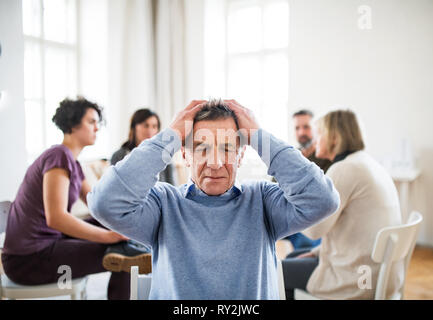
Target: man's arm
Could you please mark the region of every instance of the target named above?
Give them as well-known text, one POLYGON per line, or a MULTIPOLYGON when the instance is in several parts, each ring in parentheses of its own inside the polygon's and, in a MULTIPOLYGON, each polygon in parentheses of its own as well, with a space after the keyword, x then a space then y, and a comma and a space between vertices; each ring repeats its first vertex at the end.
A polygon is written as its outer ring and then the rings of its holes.
MULTIPOLYGON (((164 196, 164 192, 156 186, 158 175, 170 161, 173 155, 181 147, 181 142, 189 132, 186 128, 185 121, 192 120, 196 112, 200 109, 198 105, 203 101, 193 101, 186 109, 179 113, 172 125, 152 138, 144 141, 129 154, 125 159, 110 167, 88 195, 87 200, 89 208, 93 216, 105 226, 126 236, 146 244, 152 245, 156 237, 156 231, 159 225, 161 213, 161 204, 160 197, 164 196)), ((187 129, 192 130, 192 122, 187 129)))
POLYGON ((322 170, 315 164, 307 160, 299 151, 265 131, 261 129, 252 137, 253 142, 252 146, 259 154, 268 167, 268 174, 276 178, 279 184, 265 183, 262 186, 263 198, 270 225, 276 240, 308 228, 333 213, 339 207, 339 195, 330 179, 324 175, 322 170))
POLYGON ((87 196, 88 205, 92 215, 105 226, 135 240, 151 245, 154 241, 161 214, 159 194, 155 186, 158 174, 165 168, 167 162, 180 147, 180 142, 178 136, 172 129, 168 128, 152 138, 145 141, 131 152, 128 157, 109 168, 87 196))
POLYGON ((332 179, 333 182, 336 189, 339 190, 340 198, 340 205, 337 211, 319 223, 312 226, 304 231, 307 236, 313 239, 318 239, 324 236, 329 233, 336 223, 340 216, 342 212, 346 207, 356 185, 356 178, 352 177, 353 169, 345 165, 341 162, 334 166, 327 172, 327 176, 332 179))
POLYGON ((262 184, 262 193, 270 226, 275 240, 303 230, 313 225, 333 213, 339 206, 339 195, 329 178, 325 176, 318 166, 306 159, 299 151, 260 128, 251 111, 232 100, 226 100, 230 107, 237 115, 240 128, 247 136, 247 141, 258 153, 269 169, 268 174, 275 177, 279 184, 266 183, 262 184))

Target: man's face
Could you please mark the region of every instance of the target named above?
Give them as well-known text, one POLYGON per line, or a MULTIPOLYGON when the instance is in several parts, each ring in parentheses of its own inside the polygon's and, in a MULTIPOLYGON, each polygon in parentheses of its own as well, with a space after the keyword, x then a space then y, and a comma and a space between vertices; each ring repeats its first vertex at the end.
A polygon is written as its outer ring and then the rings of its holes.
POLYGON ((221 195, 231 188, 235 183, 237 169, 240 165, 245 148, 239 148, 239 140, 236 132, 237 130, 235 122, 233 118, 209 120, 195 122, 193 130, 192 147, 187 145, 183 150, 183 156, 186 160, 187 166, 191 167, 191 177, 194 182, 202 191, 211 196, 221 195))
POLYGON ((293 118, 294 120, 296 138, 299 144, 303 147, 305 147, 309 145, 313 139, 313 133, 311 125, 311 116, 307 115, 298 115, 293 118))

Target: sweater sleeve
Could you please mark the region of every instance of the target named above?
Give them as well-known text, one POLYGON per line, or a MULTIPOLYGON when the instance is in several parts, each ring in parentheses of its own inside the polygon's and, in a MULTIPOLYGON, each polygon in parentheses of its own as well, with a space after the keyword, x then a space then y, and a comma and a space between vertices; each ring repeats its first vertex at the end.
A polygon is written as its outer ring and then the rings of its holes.
POLYGON ((252 146, 258 153, 268 167, 268 174, 275 177, 278 183, 262 183, 262 192, 265 208, 265 213, 275 240, 277 240, 310 227, 331 214, 339 207, 339 195, 329 178, 325 176, 322 170, 315 164, 306 159, 299 151, 260 128, 252 137, 252 146))
POLYGON ((352 191, 354 184, 350 176, 352 171, 347 169, 342 163, 338 163, 330 168, 327 173, 327 175, 333 182, 340 195, 340 205, 338 209, 331 215, 319 223, 311 227, 304 231, 304 234, 313 239, 318 239, 326 235, 331 230, 338 220, 343 211, 346 207, 352 191))
POLYGON ((128 155, 125 159, 110 167, 88 195, 87 199, 92 216, 107 227, 126 236, 146 244, 152 245, 155 240, 161 216, 161 202, 166 195, 164 183, 157 183, 158 175, 170 161, 173 155, 180 147, 181 143, 176 133, 172 129, 167 129, 150 139, 144 141, 128 155))

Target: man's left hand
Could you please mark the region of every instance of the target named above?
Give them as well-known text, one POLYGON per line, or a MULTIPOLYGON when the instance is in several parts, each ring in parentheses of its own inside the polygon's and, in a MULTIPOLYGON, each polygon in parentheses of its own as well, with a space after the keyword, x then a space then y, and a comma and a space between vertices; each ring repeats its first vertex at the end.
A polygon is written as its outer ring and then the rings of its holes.
POLYGON ((248 144, 250 144, 251 136, 260 128, 254 116, 253 112, 249 109, 242 106, 235 100, 224 100, 224 102, 228 104, 229 108, 236 114, 238 120, 239 128, 242 134, 245 134, 248 140, 248 144))

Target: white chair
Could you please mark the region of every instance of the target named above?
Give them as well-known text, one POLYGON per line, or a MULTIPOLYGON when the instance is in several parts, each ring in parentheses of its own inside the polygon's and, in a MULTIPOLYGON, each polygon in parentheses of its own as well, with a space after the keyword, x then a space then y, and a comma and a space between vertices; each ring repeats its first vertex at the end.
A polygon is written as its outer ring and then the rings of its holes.
MULTIPOLYGON (((419 227, 423 219, 422 215, 419 212, 413 211, 404 225, 381 228, 377 234, 371 256, 373 261, 381 265, 376 285, 375 300, 382 300, 386 299, 386 294, 388 282, 390 275, 390 271, 393 264, 398 261, 404 259, 404 277, 403 284, 400 290, 391 297, 390 300, 402 300, 404 297, 404 289, 406 281, 406 277, 408 268, 416 243, 419 227)), ((295 300, 317 300, 318 298, 313 296, 305 291, 299 289, 295 289, 295 300)))
POLYGON ((131 274, 130 291, 130 300, 148 300, 151 287, 151 274, 139 274, 139 266, 132 266, 130 274, 131 274))
POLYGON ((286 300, 285 288, 284 283, 284 275, 282 265, 282 263, 280 259, 278 259, 277 262, 277 269, 278 279, 278 283, 279 299, 282 300, 286 300))
POLYGON ((372 255, 373 262, 374 261, 381 264, 375 294, 375 300, 384 300, 386 297, 387 284, 389 279, 391 266, 397 261, 404 259, 404 279, 403 284, 399 292, 397 292, 390 300, 400 300, 404 298, 404 290, 408 268, 416 242, 419 229, 419 227, 423 219, 422 215, 418 212, 413 211, 411 214, 406 224, 399 226, 382 228, 377 234, 372 255))
MULTIPOLYGON (((60 288, 57 283, 47 284, 43 285, 27 286, 17 284, 11 281, 5 274, 1 274, 0 279, 0 300, 4 298, 9 299, 34 299, 70 295, 72 300, 86 299, 86 291, 87 277, 80 278, 72 280, 70 288, 60 288)), ((10 201, 0 202, 0 235, 4 235, 6 227, 7 219, 11 203, 10 201)), ((0 242, 0 249, 3 249, 3 242, 0 242)))

